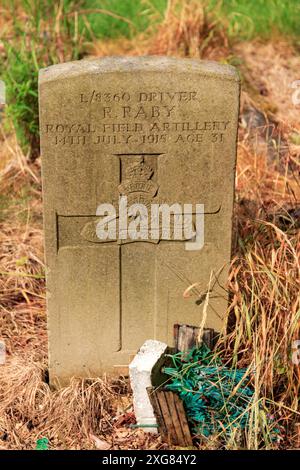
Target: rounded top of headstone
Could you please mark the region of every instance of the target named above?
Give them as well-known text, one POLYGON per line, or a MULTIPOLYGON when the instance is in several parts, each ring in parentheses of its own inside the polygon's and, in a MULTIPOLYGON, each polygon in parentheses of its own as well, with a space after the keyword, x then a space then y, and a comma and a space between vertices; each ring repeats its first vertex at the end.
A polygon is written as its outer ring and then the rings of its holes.
POLYGON ((198 73, 209 78, 218 78, 224 80, 240 81, 239 75, 235 67, 226 64, 222 64, 212 61, 193 59, 180 59, 171 57, 157 56, 145 56, 143 57, 108 57, 96 59, 85 59, 77 61, 64 63, 50 66, 40 70, 39 79, 40 83, 64 79, 80 75, 104 73, 131 72, 138 73, 136 72, 183 73, 198 73))

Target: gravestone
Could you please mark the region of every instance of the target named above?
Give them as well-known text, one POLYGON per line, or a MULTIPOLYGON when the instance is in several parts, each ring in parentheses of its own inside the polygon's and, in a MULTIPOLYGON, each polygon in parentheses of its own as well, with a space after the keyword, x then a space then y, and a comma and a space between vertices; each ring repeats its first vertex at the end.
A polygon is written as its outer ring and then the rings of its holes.
POLYGON ((206 297, 206 326, 218 330, 222 329, 227 303, 225 284, 230 261, 232 216, 239 96, 239 79, 234 67, 198 60, 157 57, 127 58, 87 60, 57 65, 41 70, 39 85, 45 240, 47 272, 47 297, 51 382, 65 383, 72 375, 97 376, 104 372, 115 374, 121 373, 146 339, 155 339, 173 345, 173 325, 177 323, 200 325, 206 297), (105 240, 98 238, 97 231, 100 215, 97 211, 100 204, 114 204, 125 195, 130 203, 143 203, 147 207, 156 202, 167 204, 191 204, 194 221, 196 204, 204 204, 204 243, 201 249, 187 248, 187 237, 177 241, 160 230, 153 239, 134 239, 117 234, 105 240), (194 282, 196 292, 187 298, 182 294, 194 282))

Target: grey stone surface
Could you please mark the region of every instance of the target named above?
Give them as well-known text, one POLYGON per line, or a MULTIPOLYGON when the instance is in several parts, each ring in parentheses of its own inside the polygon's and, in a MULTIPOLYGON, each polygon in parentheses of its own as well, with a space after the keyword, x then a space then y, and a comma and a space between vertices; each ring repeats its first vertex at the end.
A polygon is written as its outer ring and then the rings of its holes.
POLYGON ((40 72, 39 92, 47 279, 50 353, 50 379, 65 382, 73 375, 96 376, 103 372, 118 373, 116 365, 128 365, 131 357, 148 337, 173 345, 173 323, 200 324, 203 304, 198 298, 183 299, 183 292, 191 284, 198 281, 200 296, 206 292, 211 273, 215 273, 207 314, 207 326, 220 330, 228 301, 224 289, 230 259, 232 214, 239 98, 239 80, 234 67, 195 60, 154 57, 134 58, 127 57, 80 61, 48 67, 40 72), (129 242, 118 239, 101 244, 95 235, 97 206, 101 203, 115 203, 123 193, 132 202, 139 201, 205 205, 205 237, 203 249, 186 252, 184 241, 169 241, 166 237, 151 243, 144 241, 129 242), (136 178, 139 170, 143 179, 136 178))

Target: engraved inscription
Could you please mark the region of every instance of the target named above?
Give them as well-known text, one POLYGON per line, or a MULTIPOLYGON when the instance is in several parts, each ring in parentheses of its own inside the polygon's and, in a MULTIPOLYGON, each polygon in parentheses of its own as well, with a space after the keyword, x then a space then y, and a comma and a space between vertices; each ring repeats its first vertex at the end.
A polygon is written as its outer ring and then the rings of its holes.
POLYGON ((185 91, 163 92, 156 91, 154 92, 138 92, 133 95, 127 92, 110 93, 94 90, 90 93, 80 93, 79 98, 79 103, 88 103, 90 104, 94 102, 105 103, 118 102, 128 102, 132 100, 132 99, 138 102, 164 102, 166 101, 170 103, 177 102, 186 102, 193 101, 197 100, 197 91, 185 91))
POLYGON ((191 106, 197 106, 196 110, 201 109, 201 101, 196 91, 144 91, 133 93, 123 91, 112 93, 99 91, 94 89, 90 92, 80 93, 78 97, 78 102, 81 107, 93 110, 93 116, 90 122, 47 122, 44 129, 46 135, 55 146, 66 147, 92 145, 99 146, 124 145, 133 144, 141 147, 146 144, 155 145, 169 143, 205 145, 210 144, 223 144, 230 127, 230 121, 222 119, 208 120, 194 119, 193 115, 198 117, 198 111, 194 115, 190 112, 191 106))
POLYGON ((68 146, 92 144, 93 145, 108 145, 133 143, 138 145, 166 143, 168 139, 174 143, 178 143, 183 142, 189 144, 193 143, 204 144, 215 144, 223 142, 230 125, 230 121, 199 121, 195 122, 161 122, 145 123, 141 122, 135 123, 119 123, 91 124, 83 123, 61 124, 46 124, 46 135, 53 139, 53 143, 57 146, 68 146))

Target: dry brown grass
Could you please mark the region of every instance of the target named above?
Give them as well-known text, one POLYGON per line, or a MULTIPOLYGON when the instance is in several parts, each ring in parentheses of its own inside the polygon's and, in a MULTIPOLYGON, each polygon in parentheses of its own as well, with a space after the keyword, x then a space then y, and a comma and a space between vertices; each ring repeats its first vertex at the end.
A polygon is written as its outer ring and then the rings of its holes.
POLYGON ((198 1, 194 0, 188 1, 170 0, 166 11, 164 20, 159 26, 156 35, 149 45, 149 53, 157 55, 167 55, 200 58, 208 58, 212 60, 216 60, 227 56, 229 51, 227 38, 223 30, 219 27, 207 17, 204 7, 198 1))
MULTIPOLYGON (((283 447, 296 445, 292 437, 296 424, 300 422, 300 366, 292 363, 293 342, 300 338, 300 309, 299 286, 300 273, 299 264, 300 240, 299 233, 287 233, 274 224, 258 219, 248 220, 248 228, 244 227, 243 232, 245 244, 233 261, 229 281, 229 291, 231 295, 231 305, 229 311, 229 333, 220 341, 220 349, 223 360, 226 356, 230 363, 239 367, 248 367, 253 372, 252 381, 255 392, 255 400, 260 401, 260 407, 253 406, 253 422, 248 434, 248 448, 258 448, 262 444, 257 440, 258 430, 261 426, 264 411, 274 417, 273 423, 280 431, 280 440, 276 444, 283 447)), ((264 448, 268 442, 268 438, 264 438, 264 448)))
POLYGON ((120 398, 121 383, 111 384, 105 378, 89 379, 73 378, 69 386, 57 391, 51 391, 45 380, 46 361, 34 362, 31 357, 21 358, 16 356, 5 365, 0 368, 0 436, 3 448, 16 448, 21 449, 34 448, 37 439, 47 436, 51 448, 65 448, 69 449, 94 448, 94 442, 91 435, 111 434, 113 419, 117 412, 117 403, 120 398))
POLYGON ((45 355, 46 345, 45 316, 44 270, 42 236, 42 216, 40 170, 39 163, 29 166, 24 156, 15 141, 8 147, 10 159, 1 176, 1 203, 0 236, 1 247, 0 262, 0 316, 1 336, 5 338, 7 351, 11 354, 18 352, 24 354, 33 350, 38 354, 45 355))
POLYGON ((157 26, 155 22, 144 32, 138 35, 130 41, 126 39, 112 40, 96 40, 91 44, 88 45, 88 51, 93 56, 119 55, 121 53, 125 55, 168 55, 180 57, 185 57, 204 58, 214 60, 225 60, 229 53, 229 44, 224 30, 206 16, 205 11, 198 0, 169 0, 163 21, 157 26))

